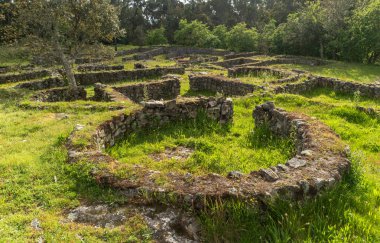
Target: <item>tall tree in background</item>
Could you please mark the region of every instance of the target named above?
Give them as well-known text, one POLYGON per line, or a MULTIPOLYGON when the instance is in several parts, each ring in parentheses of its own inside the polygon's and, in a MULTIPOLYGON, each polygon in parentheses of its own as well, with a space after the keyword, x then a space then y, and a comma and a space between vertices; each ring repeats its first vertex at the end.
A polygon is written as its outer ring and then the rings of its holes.
POLYGON ((369 3, 362 6, 355 10, 353 17, 349 21, 350 28, 349 33, 350 39, 348 48, 349 52, 347 54, 351 60, 369 63, 372 64, 377 62, 380 58, 380 0, 370 0, 369 3))
POLYGON ((23 39, 30 43, 29 47, 41 47, 40 50, 48 53, 55 60, 63 66, 65 73, 70 85, 73 87, 77 86, 72 70, 70 59, 78 55, 83 48, 95 44, 100 41, 110 42, 121 33, 118 23, 117 14, 113 6, 104 0, 95 0, 91 1, 81 0, 37 0, 29 1, 25 0, 15 1, 16 6, 18 10, 16 16, 14 28, 21 30, 18 38, 23 39))

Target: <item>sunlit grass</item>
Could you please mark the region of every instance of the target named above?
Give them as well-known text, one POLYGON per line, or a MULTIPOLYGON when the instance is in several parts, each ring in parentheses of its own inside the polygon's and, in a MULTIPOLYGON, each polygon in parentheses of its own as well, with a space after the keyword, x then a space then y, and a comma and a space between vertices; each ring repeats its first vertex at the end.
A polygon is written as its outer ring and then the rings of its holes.
POLYGON ((354 63, 350 63, 334 61, 330 61, 327 65, 316 66, 302 65, 291 65, 287 64, 281 65, 275 65, 284 68, 299 69, 308 71, 313 74, 323 76, 337 78, 344 80, 353 81, 364 83, 372 83, 376 81, 380 81, 380 65, 369 65, 354 63))
POLYGON ((117 145, 113 147, 109 150, 110 154, 125 163, 142 165, 152 169, 169 172, 177 171, 183 173, 190 172, 196 174, 216 173, 225 174, 235 170, 247 173, 257 169, 283 163, 293 155, 294 149, 291 139, 282 139, 275 136, 271 135, 269 131, 262 128, 254 130, 254 122, 251 114, 254 106, 246 107, 240 103, 236 103, 234 109, 234 120, 231 126, 222 126, 215 122, 210 121, 204 115, 200 114, 197 120, 175 123, 156 129, 149 129, 148 133, 144 131, 131 135, 117 145), (161 161, 155 161, 152 155, 165 152, 166 149, 173 149, 179 146, 184 147, 194 150, 190 157, 184 160, 168 159, 161 161))

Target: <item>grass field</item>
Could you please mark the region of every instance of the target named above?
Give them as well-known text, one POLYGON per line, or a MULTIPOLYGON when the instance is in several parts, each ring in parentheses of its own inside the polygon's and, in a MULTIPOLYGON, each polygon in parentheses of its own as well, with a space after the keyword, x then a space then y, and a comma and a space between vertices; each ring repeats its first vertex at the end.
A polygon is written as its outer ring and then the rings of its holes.
POLYGON ((316 66, 300 65, 289 65, 291 64, 275 65, 275 66, 284 68, 305 70, 312 73, 312 74, 329 77, 342 79, 343 80, 359 82, 364 83, 373 83, 380 80, 380 69, 379 65, 369 65, 354 63, 350 63, 334 61, 330 61, 327 65, 316 66))
MULTIPOLYGON (((273 96, 257 96, 242 98, 234 98, 235 112, 234 123, 229 127, 222 127, 201 119, 197 125, 191 122, 161 128, 150 133, 139 133, 111 149, 110 153, 121 158, 133 158, 127 163, 144 163, 156 169, 169 170, 172 166, 176 171, 199 173, 217 172, 224 174, 232 169, 248 172, 261 166, 282 162, 292 154, 288 140, 267 139, 259 141, 252 131, 254 125, 251 113, 255 105, 274 99, 276 105, 290 111, 301 112, 317 118, 332 128, 351 148, 352 170, 336 188, 316 198, 300 202, 275 202, 262 211, 243 203, 232 202, 212 204, 208 210, 199 215, 205 242, 380 242, 380 120, 355 109, 355 105, 379 108, 379 101, 338 94, 322 89, 301 95, 280 94, 273 96), (182 165, 169 160, 159 164, 149 160, 149 155, 179 145, 197 150, 182 165), (242 160, 248 163, 238 164, 242 160)), ((67 102, 52 104, 48 110, 25 109, 19 106, 30 93, 4 87, 0 87, 0 242, 33 242, 41 238, 49 242, 152 242, 152 232, 139 214, 131 213, 125 225, 111 229, 94 227, 82 224, 65 222, 68 210, 83 204, 112 203, 127 203, 127 199, 115 191, 98 187, 88 174, 92 167, 81 164, 69 166, 66 162, 65 140, 76 125, 82 124, 89 128, 117 113, 95 102, 67 102), (31 228, 31 221, 36 218, 40 220, 42 231, 31 228), (93 109, 82 108, 88 104, 93 105, 93 109)), ((317 74, 368 83, 380 79, 380 66, 372 66, 335 62, 330 65, 317 67, 293 66, 288 67, 308 70, 317 74)), ((188 73, 181 79, 181 94, 185 96, 200 95, 189 92, 188 73)), ((22 55, 20 58, 2 60, 1 64, 9 65, 24 60, 22 55)), ((225 71, 209 70, 217 74, 225 71)), ((193 67, 198 71, 204 69, 193 67)))
POLYGON ((221 126, 217 123, 211 121, 201 113, 196 121, 185 121, 172 124, 146 132, 142 131, 132 135, 109 150, 111 155, 126 163, 143 165, 153 169, 168 172, 179 172, 184 173, 189 172, 195 174, 217 173, 226 175, 228 172, 236 170, 246 173, 265 167, 269 167, 280 163, 284 163, 294 155, 294 148, 291 139, 284 139, 278 138, 272 135, 264 128, 254 130, 254 122, 252 116, 252 107, 244 105, 244 102, 237 102, 234 107, 234 122, 230 125, 221 126), (171 158, 164 158, 160 161, 156 161, 155 155, 176 149, 178 147, 188 148, 191 152, 188 157, 179 159, 171 158))

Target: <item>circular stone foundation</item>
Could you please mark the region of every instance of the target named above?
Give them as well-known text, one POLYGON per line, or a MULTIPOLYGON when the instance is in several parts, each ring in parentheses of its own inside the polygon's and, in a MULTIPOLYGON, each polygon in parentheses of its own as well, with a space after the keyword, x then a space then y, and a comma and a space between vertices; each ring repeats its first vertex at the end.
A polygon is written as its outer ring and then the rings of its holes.
MULTIPOLYGON (((201 97, 174 101, 156 101, 146 103, 144 108, 127 115, 123 114, 116 116, 97 127, 91 139, 89 144, 79 146, 72 142, 82 137, 75 132, 71 135, 67 143, 69 162, 74 163, 79 161, 93 164, 93 168, 91 174, 99 184, 124 191, 128 196, 137 196, 141 199, 168 200, 179 205, 189 205, 199 209, 206 206, 207 200, 218 200, 230 198, 242 200, 257 201, 264 201, 278 197, 290 199, 300 199, 315 195, 325 188, 330 187, 336 183, 349 168, 350 163, 347 158, 345 146, 331 129, 316 120, 300 114, 289 113, 281 109, 275 108, 273 103, 266 103, 255 108, 253 114, 256 126, 267 127, 275 136, 293 139, 297 154, 284 164, 264 168, 247 173, 241 173, 237 171, 231 171, 227 176, 215 173, 201 174, 186 174, 175 171, 153 170, 145 166, 123 163, 104 153, 104 149, 114 146, 117 139, 133 134, 139 130, 152 131, 157 125, 162 126, 177 121, 195 121, 200 110, 209 118, 222 124, 227 124, 232 119, 233 109, 232 101, 224 98, 205 98, 201 97)), ((236 112, 236 118, 240 112, 236 112)))
POLYGON ((149 169, 166 173, 172 172, 184 174, 189 173, 199 175, 214 173, 225 175, 232 171, 237 171, 241 173, 249 173, 253 171, 284 163, 294 155, 295 147, 292 139, 273 135, 268 127, 262 126, 254 129, 254 121, 251 114, 251 109, 245 107, 242 103, 234 105, 234 117, 232 123, 223 125, 207 117, 204 113, 200 112, 196 119, 170 123, 163 126, 149 128, 127 135, 127 137, 108 149, 108 154, 121 162, 135 166, 142 166, 149 169))

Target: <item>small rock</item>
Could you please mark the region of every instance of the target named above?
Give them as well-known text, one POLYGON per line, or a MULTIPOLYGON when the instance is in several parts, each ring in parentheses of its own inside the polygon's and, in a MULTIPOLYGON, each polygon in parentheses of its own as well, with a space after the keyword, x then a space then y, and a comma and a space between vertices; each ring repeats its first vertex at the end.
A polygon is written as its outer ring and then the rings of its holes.
POLYGON ((232 179, 239 179, 244 175, 240 172, 238 171, 232 171, 228 173, 227 178, 232 179))
POLYGON ((36 218, 32 220, 31 223, 31 227, 36 230, 42 230, 42 228, 41 228, 39 220, 36 218))
POLYGON ((293 168, 297 168, 305 166, 307 163, 307 161, 305 160, 294 158, 290 159, 289 161, 287 161, 286 165, 293 168))
POLYGON ((288 170, 289 172, 289 169, 286 165, 282 164, 278 164, 277 167, 278 170, 287 172, 288 170))
POLYGON ((260 174, 266 181, 270 181, 271 182, 275 181, 279 179, 279 177, 273 170, 269 169, 260 169, 259 174, 260 172, 260 174))
POLYGON ((74 130, 78 131, 83 130, 85 126, 81 124, 76 124, 75 129, 74 130))
POLYGON ((323 179, 319 178, 315 178, 315 186, 317 190, 318 191, 323 188, 326 183, 327 182, 323 179))
POLYGON ((273 102, 267 102, 262 105, 262 109, 265 111, 269 111, 274 109, 274 107, 275 107, 273 102))
POLYGON ((302 155, 310 157, 313 155, 313 151, 311 150, 305 150, 301 152, 301 156, 302 155))
POLYGON ((60 120, 69 118, 69 116, 67 114, 63 113, 56 113, 55 116, 56 119, 60 120))

